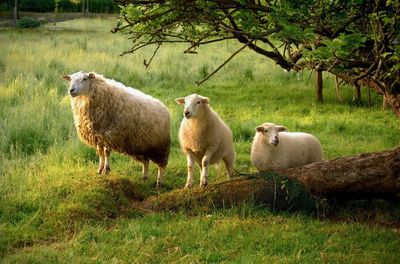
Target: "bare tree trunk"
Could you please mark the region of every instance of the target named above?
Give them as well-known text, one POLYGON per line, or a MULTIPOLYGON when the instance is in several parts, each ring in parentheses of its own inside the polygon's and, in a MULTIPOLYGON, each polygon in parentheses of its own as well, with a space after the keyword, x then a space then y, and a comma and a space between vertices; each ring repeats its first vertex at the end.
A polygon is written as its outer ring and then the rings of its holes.
POLYGON ((384 94, 385 102, 391 106, 393 110, 396 114, 399 119, 400 117, 400 94, 393 93, 391 94, 384 94))
POLYGON ((89 13, 89 0, 87 0, 86 11, 87 16, 89 13))
POLYGON ((141 208, 147 210, 170 210, 174 211, 181 210, 209 210, 213 208, 230 207, 241 203, 252 202, 265 205, 275 209, 313 209, 309 206, 318 207, 319 197, 326 198, 337 198, 343 200, 347 200, 363 198, 377 198, 400 199, 400 146, 395 149, 381 152, 363 154, 315 163, 300 167, 280 171, 275 174, 259 175, 251 177, 243 177, 213 185, 206 188, 197 188, 190 190, 177 190, 149 198, 143 202, 138 203, 141 208))
POLYGON ((343 101, 340 94, 340 85, 339 81, 338 76, 335 76, 335 85, 336 99, 340 102, 342 102, 343 101))
POLYGON ((368 106, 371 107, 371 89, 372 88, 368 87, 368 106))
POLYGON ((382 105, 382 110, 386 110, 388 106, 388 103, 386 97, 387 96, 383 96, 382 105))
POLYGON ((323 84, 322 71, 318 70, 316 72, 316 101, 319 103, 323 103, 323 94, 322 92, 323 88, 323 84))
POLYGON ((15 0, 14 2, 13 17, 13 23, 15 28, 17 27, 18 13, 18 0, 15 0))
POLYGON ((355 85, 354 87, 354 91, 353 102, 360 103, 361 103, 361 87, 359 85, 355 85))

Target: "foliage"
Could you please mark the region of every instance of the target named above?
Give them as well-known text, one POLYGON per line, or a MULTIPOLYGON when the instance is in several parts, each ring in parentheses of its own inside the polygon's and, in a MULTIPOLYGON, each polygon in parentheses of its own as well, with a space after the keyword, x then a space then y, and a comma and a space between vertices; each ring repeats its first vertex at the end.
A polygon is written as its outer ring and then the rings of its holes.
POLYGON ((349 1, 340 0, 298 1, 251 1, 201 0, 193 1, 171 0, 166 1, 140 0, 120 0, 122 5, 121 18, 115 30, 128 35, 133 44, 132 48, 124 53, 131 53, 145 46, 154 44, 158 47, 163 43, 185 42, 190 44, 185 52, 196 53, 199 46, 232 38, 247 46, 252 50, 271 59, 284 69, 300 71, 306 69, 331 72, 350 84, 356 86, 368 85, 387 98, 400 118, 400 62, 399 58, 400 42, 400 9, 398 0, 378 1, 355 0, 349 1))
POLYGON ((117 13, 119 10, 118 6, 114 0, 90 0, 90 5, 89 7, 91 12, 102 13, 117 13))
MULTIPOLYGON (((250 163, 249 153, 255 125, 268 121, 286 125, 291 130, 312 133, 320 139, 327 159, 367 152, 378 151, 397 146, 400 141, 400 128, 395 117, 387 111, 381 111, 381 98, 373 93, 370 106, 366 103, 356 107, 352 102, 352 90, 345 86, 341 91, 344 102, 336 103, 333 78, 325 74, 326 101, 324 105, 315 104, 310 97, 313 92, 313 81, 307 70, 302 73, 286 72, 252 52, 245 50, 221 70, 221 74, 198 87, 193 84, 203 73, 199 66, 209 69, 214 67, 232 52, 240 48, 233 40, 210 44, 207 51, 192 57, 175 52, 185 46, 164 47, 147 70, 143 68, 143 61, 152 55, 152 49, 145 48, 129 57, 118 57, 121 48, 130 48, 122 36, 112 35, 109 31, 116 19, 78 19, 54 24, 47 24, 34 31, 5 29, 0 32, 0 263, 97 263, 204 263, 208 262, 253 263, 395 263, 400 259, 398 225, 400 217, 400 206, 382 201, 371 207, 367 201, 362 207, 351 205, 333 218, 294 212, 275 212, 251 203, 194 214, 161 212, 148 214, 131 208, 132 200, 178 189, 185 185, 186 161, 180 150, 177 136, 183 110, 174 102, 175 98, 195 92, 208 96, 213 107, 232 129, 237 159, 234 168, 243 173, 254 173, 255 169, 250 163), (141 167, 128 157, 113 152, 111 156, 111 174, 107 176, 95 174, 98 160, 95 150, 80 143, 74 126, 66 84, 59 76, 80 70, 94 71, 155 96, 167 105, 171 112, 171 154, 165 177, 165 186, 159 191, 155 189, 156 166, 150 166, 150 179, 146 182, 141 181, 141 167)), ((210 185, 226 179, 224 168, 210 167, 210 185)))
MULTIPOLYGON (((85 1, 85 7, 88 0, 19 0, 18 5, 19 11, 36 12, 53 12, 55 9, 59 12, 82 12, 82 1, 85 1)), ((113 13, 119 11, 118 5, 112 0, 89 0, 89 11, 99 13, 113 13)), ((0 10, 12 10, 14 6, 14 0, 4 0, 0 5, 0 10)))
POLYGON ((38 27, 42 24, 36 19, 27 17, 23 17, 17 21, 17 27, 20 28, 33 28, 38 27))
POLYGON ((39 12, 54 11, 54 0, 19 0, 18 3, 18 9, 21 11, 30 11, 39 12))

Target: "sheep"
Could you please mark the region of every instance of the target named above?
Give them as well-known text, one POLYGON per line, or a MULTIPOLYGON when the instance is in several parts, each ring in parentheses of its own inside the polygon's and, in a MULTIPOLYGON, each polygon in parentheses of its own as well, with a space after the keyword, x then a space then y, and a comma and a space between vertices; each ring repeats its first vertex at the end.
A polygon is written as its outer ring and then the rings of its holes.
POLYGON ((296 167, 323 160, 323 152, 319 140, 314 136, 310 134, 298 132, 285 132, 289 130, 283 126, 270 123, 265 123, 256 127, 256 132, 251 149, 251 160, 255 167, 261 172, 275 171, 281 169, 296 167))
POLYGON ((185 188, 191 188, 193 184, 193 173, 195 161, 201 167, 200 187, 204 187, 208 184, 207 180, 208 176, 209 165, 218 163, 222 159, 225 165, 229 179, 235 175, 233 167, 235 155, 231 130, 229 128, 217 114, 209 105, 209 98, 197 94, 193 94, 185 97, 177 98, 176 102, 181 105, 185 105, 183 113, 184 117, 180 125, 179 136, 179 140, 182 151, 187 156, 187 167, 188 173, 185 188))
POLYGON ((110 163, 109 158, 111 151, 114 151, 125 154, 142 163, 143 181, 148 178, 149 159, 158 165, 157 188, 161 186, 170 151, 170 113, 166 106, 158 100, 138 90, 126 86, 119 82, 106 78, 94 72, 88 73, 82 71, 61 77, 70 82, 69 92, 74 121, 79 138, 86 144, 95 148, 100 158, 98 170, 98 174, 110 174, 110 163))

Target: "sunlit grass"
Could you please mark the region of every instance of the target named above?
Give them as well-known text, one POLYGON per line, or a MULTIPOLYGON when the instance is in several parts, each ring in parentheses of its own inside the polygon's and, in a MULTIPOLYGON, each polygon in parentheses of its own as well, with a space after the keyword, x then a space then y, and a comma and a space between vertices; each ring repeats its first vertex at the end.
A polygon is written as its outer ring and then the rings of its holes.
MULTIPOLYGON (((343 103, 336 102, 332 76, 324 76, 324 104, 316 104, 314 97, 314 76, 308 72, 300 73, 285 72, 266 59, 246 50, 235 58, 211 79, 199 87, 194 83, 203 78, 225 60, 239 47, 236 43, 224 42, 200 49, 198 55, 183 55, 184 45, 164 46, 146 71, 142 62, 151 58, 153 47, 144 49, 132 55, 119 56, 130 44, 123 36, 110 33, 116 19, 83 19, 59 23, 32 30, 0 30, 0 256, 4 257, 6 263, 35 262, 68 262, 72 259, 77 262, 132 263, 188 263, 192 262, 297 263, 323 262, 358 263, 394 263, 400 257, 397 248, 400 242, 399 235, 391 230, 357 223, 330 223, 307 215, 278 213, 251 205, 214 211, 213 216, 160 213, 147 215, 129 208, 129 203, 119 188, 112 185, 109 181, 128 183, 145 197, 158 193, 155 187, 156 166, 150 165, 150 181, 143 183, 141 179, 141 166, 125 156, 115 153, 111 156, 111 176, 96 175, 97 158, 94 150, 81 143, 77 137, 66 91, 68 86, 59 76, 81 70, 97 72, 153 95, 163 101, 172 113, 172 147, 163 192, 185 186, 186 161, 180 150, 177 135, 183 110, 173 99, 196 92, 210 98, 211 105, 233 130, 236 153, 235 168, 240 172, 256 172, 250 161, 249 154, 255 126, 267 121, 287 126, 292 131, 301 131, 314 134, 320 139, 326 159, 392 148, 400 143, 400 129, 398 121, 392 111, 381 111, 381 97, 373 93, 370 107, 367 102, 367 91, 363 90, 363 103, 360 107, 352 103, 352 90, 348 86, 342 89, 343 103)), ((215 183, 226 179, 224 166, 210 170, 210 182, 215 183)))

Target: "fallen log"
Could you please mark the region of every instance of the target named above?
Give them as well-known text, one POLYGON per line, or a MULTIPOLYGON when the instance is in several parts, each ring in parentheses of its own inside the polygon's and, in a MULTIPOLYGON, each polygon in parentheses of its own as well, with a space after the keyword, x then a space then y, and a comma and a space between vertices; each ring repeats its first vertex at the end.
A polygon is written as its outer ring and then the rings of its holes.
POLYGON ((355 156, 343 157, 332 160, 328 160, 278 172, 279 173, 299 182, 314 195, 322 197, 332 197, 340 199, 377 198, 396 199, 400 198, 400 147, 380 152, 360 154, 355 156))
POLYGON ((311 195, 300 185, 294 182, 276 175, 271 174, 267 174, 262 177, 258 176, 251 176, 238 178, 216 184, 210 185, 206 188, 195 188, 190 190, 184 189, 180 189, 159 195, 150 197, 141 204, 142 208, 155 211, 178 211, 180 210, 200 212, 209 211, 215 208, 231 208, 238 205, 249 203, 266 206, 274 210, 279 210, 283 209, 288 210, 315 210, 318 205, 317 198, 311 195))
POLYGON ((150 197, 141 203, 140 207, 153 211, 166 210, 174 211, 181 210, 209 210, 213 208, 230 207, 236 205, 250 202, 267 206, 273 209, 309 209, 313 210, 319 207, 324 198, 335 198, 341 200, 384 198, 389 199, 400 199, 400 147, 394 149, 381 152, 363 154, 315 163, 304 166, 266 174, 260 174, 244 177, 211 185, 206 188, 195 188, 191 190, 182 189, 150 197))

